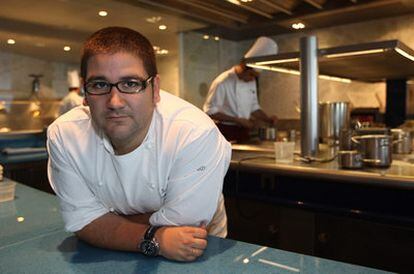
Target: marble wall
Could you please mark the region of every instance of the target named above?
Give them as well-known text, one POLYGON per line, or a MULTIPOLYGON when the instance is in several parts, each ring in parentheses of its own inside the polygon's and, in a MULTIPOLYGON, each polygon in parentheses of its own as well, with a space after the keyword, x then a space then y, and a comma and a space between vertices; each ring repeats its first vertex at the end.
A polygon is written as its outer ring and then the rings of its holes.
MULTIPOLYGON (((196 33, 186 33, 182 42, 184 64, 181 68, 182 78, 182 87, 180 91, 186 99, 198 106, 202 106, 204 100, 203 96, 205 92, 200 92, 200 87, 208 86, 219 73, 237 63, 255 40, 236 42, 221 40, 215 45, 213 40, 207 42, 201 39, 201 35, 196 33)), ((339 26, 310 31, 305 31, 292 34, 275 36, 271 37, 278 43, 279 52, 289 52, 298 50, 300 37, 307 35, 317 35, 319 48, 323 48, 360 43, 385 40, 399 39, 410 47, 414 47, 414 15, 389 18, 339 26)), ((282 119, 299 119, 299 114, 295 108, 299 103, 300 89, 299 76, 267 71, 263 71, 260 80, 260 94, 259 99, 264 110, 270 114, 275 114, 282 119)), ((339 101, 344 100, 351 101, 356 107, 380 107, 384 112, 385 102, 385 83, 369 84, 355 81, 349 84, 319 79, 319 100, 339 101)))
POLYGON ((53 62, 17 54, 5 52, 0 52, 0 98, 9 99, 28 99, 31 95, 33 77, 29 77, 29 74, 44 74, 40 79, 41 86, 39 96, 41 98, 62 98, 66 93, 68 88, 67 83, 67 70, 79 68, 77 64, 64 63, 60 62, 53 62))
POLYGON ((239 61, 242 56, 240 56, 240 47, 239 43, 222 39, 217 41, 212 38, 204 39, 202 34, 193 32, 181 33, 180 45, 181 51, 180 58, 180 77, 181 81, 180 90, 180 96, 186 100, 201 108, 203 104, 211 82, 221 72, 231 67, 239 61))
MULTIPOLYGON (((44 74, 40 79, 41 86, 38 98, 53 99, 58 99, 64 97, 67 93, 68 89, 67 78, 67 71, 75 69, 80 70, 79 63, 72 63, 54 62, 17 54, 0 51, 0 100, 25 99, 29 99, 31 95, 33 77, 29 77, 29 74, 44 74)), ((159 73, 162 75, 161 80, 161 88, 170 92, 178 95, 179 87, 179 61, 178 54, 163 56, 157 56, 157 62, 159 73)))

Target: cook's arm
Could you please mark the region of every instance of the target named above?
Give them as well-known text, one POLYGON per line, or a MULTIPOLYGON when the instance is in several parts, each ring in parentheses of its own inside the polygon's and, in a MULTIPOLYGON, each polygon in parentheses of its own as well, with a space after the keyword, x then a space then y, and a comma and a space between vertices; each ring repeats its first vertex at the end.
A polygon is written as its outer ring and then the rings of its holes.
POLYGON ((210 116, 213 120, 217 120, 223 122, 231 122, 236 124, 242 127, 249 128, 249 129, 253 128, 254 125, 252 121, 248 119, 243 118, 235 117, 225 114, 221 112, 216 112, 218 113, 211 114, 210 116))
POLYGON ((273 115, 272 116, 268 116, 262 109, 257 109, 257 110, 251 113, 251 117, 252 116, 255 118, 271 125, 276 125, 278 118, 277 120, 277 116, 273 115))

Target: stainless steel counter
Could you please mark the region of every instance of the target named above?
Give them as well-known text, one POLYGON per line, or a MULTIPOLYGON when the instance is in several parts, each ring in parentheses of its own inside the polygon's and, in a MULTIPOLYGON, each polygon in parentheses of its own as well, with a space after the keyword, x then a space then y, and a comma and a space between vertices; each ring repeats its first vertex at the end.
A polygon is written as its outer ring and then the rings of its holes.
POLYGON ((276 163, 274 157, 272 143, 265 143, 261 144, 257 144, 241 145, 237 144, 233 145, 233 151, 231 164, 231 168, 235 169, 252 170, 267 172, 272 172, 276 174, 336 180, 346 183, 358 183, 397 188, 414 189, 414 165, 407 161, 411 158, 414 159, 414 155, 405 156, 404 158, 394 159, 390 168, 385 169, 373 168, 366 168, 359 170, 347 170, 339 168, 336 159, 332 161, 324 163, 318 162, 305 163, 296 158, 293 163, 287 164, 276 163))

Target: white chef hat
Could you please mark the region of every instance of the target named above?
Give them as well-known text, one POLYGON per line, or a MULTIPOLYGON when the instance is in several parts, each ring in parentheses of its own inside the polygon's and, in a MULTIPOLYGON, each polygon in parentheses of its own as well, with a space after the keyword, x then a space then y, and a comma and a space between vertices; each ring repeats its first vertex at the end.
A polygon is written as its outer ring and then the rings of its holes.
POLYGON ((263 37, 259 37, 247 52, 244 56, 244 58, 258 57, 261 56, 270 55, 274 55, 278 53, 278 47, 275 41, 267 37, 261 36, 263 37))
POLYGON ((79 88, 80 86, 80 81, 79 74, 77 70, 69 70, 67 73, 67 79, 69 88, 79 88))

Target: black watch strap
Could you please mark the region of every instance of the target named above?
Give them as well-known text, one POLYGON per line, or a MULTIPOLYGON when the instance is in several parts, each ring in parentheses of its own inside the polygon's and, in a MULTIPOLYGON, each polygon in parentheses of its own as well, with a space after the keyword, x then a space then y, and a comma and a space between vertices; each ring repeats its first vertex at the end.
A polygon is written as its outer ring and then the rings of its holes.
POLYGON ((144 240, 152 240, 154 238, 156 231, 162 226, 154 226, 150 225, 146 231, 144 236, 144 240))

